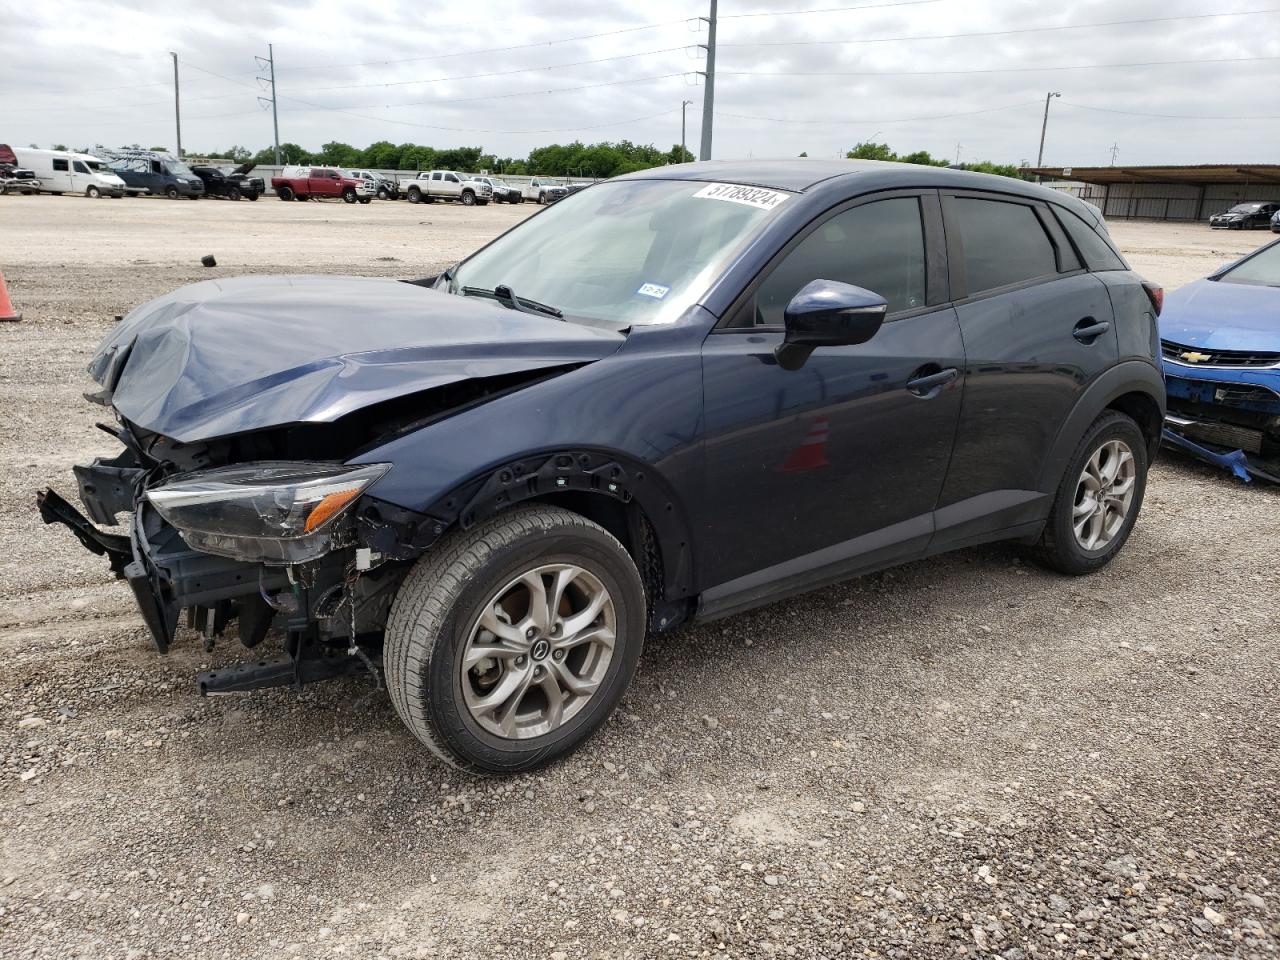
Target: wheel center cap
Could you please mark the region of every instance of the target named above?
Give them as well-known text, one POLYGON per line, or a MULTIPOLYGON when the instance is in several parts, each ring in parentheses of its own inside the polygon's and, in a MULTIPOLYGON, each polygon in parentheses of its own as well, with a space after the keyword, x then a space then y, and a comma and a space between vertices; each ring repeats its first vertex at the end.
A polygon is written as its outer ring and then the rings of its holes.
POLYGON ((550 652, 551 646, 549 642, 545 639, 539 639, 533 645, 530 651, 530 655, 533 660, 538 661, 544 660, 550 652))

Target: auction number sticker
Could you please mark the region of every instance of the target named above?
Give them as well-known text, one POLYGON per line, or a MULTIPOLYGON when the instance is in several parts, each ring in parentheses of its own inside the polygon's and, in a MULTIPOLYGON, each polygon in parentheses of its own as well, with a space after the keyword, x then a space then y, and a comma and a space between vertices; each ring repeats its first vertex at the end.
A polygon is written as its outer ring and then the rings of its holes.
POLYGON ((714 183, 696 192, 693 196, 699 198, 713 199, 742 204, 764 210, 772 210, 786 200, 790 194, 769 189, 724 183, 714 183))

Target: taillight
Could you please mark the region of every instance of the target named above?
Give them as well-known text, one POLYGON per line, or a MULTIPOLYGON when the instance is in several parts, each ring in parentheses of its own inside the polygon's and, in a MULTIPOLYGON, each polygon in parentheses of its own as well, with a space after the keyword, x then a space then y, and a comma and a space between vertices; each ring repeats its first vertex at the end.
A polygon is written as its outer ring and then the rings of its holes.
POLYGON ((1164 291, 1161 285, 1148 281, 1143 281, 1142 285, 1152 305, 1154 312, 1157 317, 1161 315, 1164 299, 1164 291))

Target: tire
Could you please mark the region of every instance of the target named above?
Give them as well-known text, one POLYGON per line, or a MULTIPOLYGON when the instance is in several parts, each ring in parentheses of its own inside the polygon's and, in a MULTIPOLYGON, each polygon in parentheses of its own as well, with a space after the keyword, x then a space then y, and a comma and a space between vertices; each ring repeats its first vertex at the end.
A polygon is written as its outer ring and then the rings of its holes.
POLYGON ((85 196, 92 199, 99 199, 101 195, 99 188, 91 184, 86 190, 85 196))
POLYGON ((461 203, 464 205, 471 206, 476 204, 476 196, 473 190, 464 190, 460 197, 461 203))
POLYGON ((388 191, 384 186, 378 189, 376 196, 380 200, 387 200, 391 198, 388 191))
POLYGON ((359 198, 359 204, 366 205, 370 203, 372 198, 359 198))
MULTIPOLYGON (((1147 441, 1134 420, 1119 411, 1107 410, 1095 420, 1075 450, 1058 488, 1049 517, 1036 549, 1038 559, 1049 568, 1068 575, 1083 575, 1097 571, 1110 562, 1125 544, 1139 515, 1145 491, 1148 468, 1147 441), (1117 451, 1117 443, 1130 456, 1132 464, 1130 491, 1121 519, 1110 508, 1085 517, 1082 522, 1086 536, 1100 529, 1107 538, 1091 547, 1082 541, 1075 528, 1078 508, 1087 506, 1092 493, 1085 476, 1092 463, 1101 463, 1101 473, 1105 477, 1117 451), (1121 521, 1112 527, 1115 518, 1121 521)), ((1123 479, 1130 472, 1122 462, 1106 503, 1122 500, 1123 479)))
POLYGON ((164 193, 166 197, 171 200, 178 200, 180 195, 176 186, 170 186, 165 189, 164 193))
POLYGON ((242 192, 238 186, 233 186, 228 190, 227 199, 234 201, 239 201, 242 196, 242 192))
POLYGON ((289 186, 281 186, 277 191, 277 196, 280 201, 290 201, 294 200, 294 192, 289 186))
POLYGON ((260 195, 256 192, 252 192, 247 195, 247 199, 251 202, 257 201, 260 195))
MULTIPOLYGON (((387 686, 396 713, 419 740, 445 762, 471 773, 513 773, 537 767, 570 753, 590 737, 616 707, 633 674, 642 649, 646 620, 644 591, 637 568, 620 543, 605 530, 582 516, 556 507, 537 505, 512 508, 466 531, 456 529, 421 558, 402 583, 389 614, 384 647, 387 686), (609 606, 574 636, 598 632, 611 609, 614 640, 609 656, 593 641, 582 642, 563 657, 551 637, 534 633, 526 653, 487 657, 465 672, 462 664, 472 636, 494 638, 477 624, 485 607, 524 588, 521 576, 552 564, 577 566, 581 578, 572 580, 602 590, 609 606), (487 713, 474 711, 468 700, 496 693, 508 677, 525 676, 527 686, 487 713), (562 708, 572 711, 558 724, 548 719, 551 701, 543 689, 549 683, 565 697, 562 708), (573 683, 583 684, 582 674, 590 675, 592 691, 576 697, 558 686, 555 678, 569 676, 573 683), (485 726, 502 727, 504 715, 519 736, 505 736, 485 726), (551 724, 542 733, 529 723, 551 724), (497 672, 487 687, 477 684, 497 672), (577 649, 582 659, 573 665, 577 649)), ((564 589, 564 604, 584 603, 593 594, 564 589)), ((537 575, 540 584, 554 583, 564 567, 537 575)), ((505 621, 521 645, 520 620, 512 626, 509 613, 505 621)), ((552 630, 562 630, 570 613, 557 616, 552 630)), ((524 593, 524 606, 528 609, 531 593, 524 593)))
POLYGON ((537 199, 537 203, 540 205, 546 205, 546 196, 544 192, 540 192, 537 199))
POLYGON ((346 188, 341 192, 341 197, 344 202, 348 204, 352 204, 356 203, 358 198, 354 188, 346 188))
POLYGON ((421 191, 417 188, 411 188, 407 194, 408 202, 416 204, 422 201, 422 197, 421 191))

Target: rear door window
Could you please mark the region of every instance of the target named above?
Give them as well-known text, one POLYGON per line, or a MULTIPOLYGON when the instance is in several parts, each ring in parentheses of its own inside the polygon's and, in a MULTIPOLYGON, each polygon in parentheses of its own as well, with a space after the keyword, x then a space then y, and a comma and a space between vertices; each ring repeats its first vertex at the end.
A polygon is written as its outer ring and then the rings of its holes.
POLYGON ((54 171, 65 172, 69 172, 69 160, 56 158, 52 160, 52 167, 54 171))
POLYGON ((1009 201, 968 197, 952 197, 949 204, 948 229, 958 229, 963 247, 963 264, 967 279, 967 293, 971 296, 1002 287, 1057 275, 1058 269, 1054 246, 1031 205, 1009 201))

